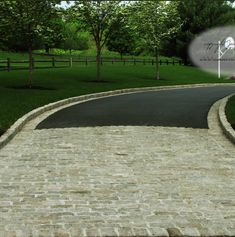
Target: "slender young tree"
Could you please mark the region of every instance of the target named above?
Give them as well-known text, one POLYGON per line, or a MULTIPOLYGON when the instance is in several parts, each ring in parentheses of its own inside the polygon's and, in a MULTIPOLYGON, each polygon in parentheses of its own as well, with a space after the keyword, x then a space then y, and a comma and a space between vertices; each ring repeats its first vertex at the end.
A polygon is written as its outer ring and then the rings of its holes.
POLYGON ((133 9, 136 15, 132 18, 136 21, 132 23, 135 24, 137 29, 140 33, 140 35, 144 37, 146 44, 153 51, 155 55, 156 63, 156 79, 158 80, 160 79, 159 66, 159 52, 161 48, 162 42, 163 40, 168 38, 179 30, 181 24, 179 15, 178 14, 176 6, 177 6, 177 2, 169 2, 158 0, 152 1, 139 1, 133 5, 133 9))
POLYGON ((28 0, 5 0, 0 3, 0 25, 1 31, 5 31, 5 45, 8 40, 13 40, 17 41, 18 38, 22 39, 25 44, 25 48, 27 48, 29 56, 29 86, 31 89, 32 85, 33 63, 33 58, 32 54, 34 45, 38 38, 43 37, 43 33, 50 28, 51 20, 56 14, 56 4, 60 4, 61 0, 34 0, 36 1, 28 0))
POLYGON ((115 28, 115 26, 118 22, 123 20, 124 9, 122 1, 114 0, 109 1, 95 0, 97 1, 91 0, 78 0, 73 8, 75 15, 79 20, 79 22, 82 22, 85 29, 88 30, 93 37, 96 45, 96 62, 97 66, 96 81, 101 81, 101 56, 102 50, 110 34, 115 28))

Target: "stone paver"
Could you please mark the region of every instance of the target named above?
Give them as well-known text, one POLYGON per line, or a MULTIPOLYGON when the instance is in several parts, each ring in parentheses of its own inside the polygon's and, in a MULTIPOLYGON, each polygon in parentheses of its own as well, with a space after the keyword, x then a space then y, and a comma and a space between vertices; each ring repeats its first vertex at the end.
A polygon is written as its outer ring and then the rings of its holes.
POLYGON ((173 128, 161 127, 110 127, 76 128, 41 130, 32 130, 39 119, 32 122, 5 147, 0 152, 0 236, 74 236, 192 236, 235 235, 235 147, 220 133, 215 112, 209 116, 210 129, 173 128))

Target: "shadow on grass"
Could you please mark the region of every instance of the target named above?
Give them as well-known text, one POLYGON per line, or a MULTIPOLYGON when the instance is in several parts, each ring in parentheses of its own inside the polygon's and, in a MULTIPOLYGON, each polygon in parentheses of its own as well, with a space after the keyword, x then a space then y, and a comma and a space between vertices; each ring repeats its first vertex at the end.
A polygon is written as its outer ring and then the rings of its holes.
POLYGON ((90 83, 98 83, 96 84, 103 83, 116 83, 114 81, 100 80, 101 81, 93 80, 83 80, 83 82, 90 83))
POLYGON ((27 85, 24 85, 20 86, 8 86, 5 88, 20 90, 24 89, 23 90, 27 89, 28 90, 48 90, 50 91, 55 90, 57 89, 53 88, 38 86, 32 86, 31 88, 27 85))
POLYGON ((158 79, 154 76, 148 76, 150 75, 146 76, 145 77, 144 79, 140 76, 137 75, 136 78, 143 80, 154 81, 168 81, 168 79, 160 77, 162 78, 158 79))
MULTIPOLYGON (((34 67, 34 70, 41 69, 53 69, 66 68, 70 68, 67 66, 57 66, 53 67, 49 66, 43 66, 41 67, 34 67)), ((9 71, 25 70, 29 70, 29 68, 27 67, 11 67, 9 71)), ((8 71, 8 69, 4 67, 0 67, 0 71, 8 71)))

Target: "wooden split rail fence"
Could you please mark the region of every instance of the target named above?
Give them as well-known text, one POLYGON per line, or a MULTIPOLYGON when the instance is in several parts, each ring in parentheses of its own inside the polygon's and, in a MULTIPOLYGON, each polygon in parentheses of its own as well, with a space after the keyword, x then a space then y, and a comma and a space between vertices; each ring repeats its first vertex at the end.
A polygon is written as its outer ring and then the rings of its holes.
MULTIPOLYGON (((39 68, 41 67, 37 67, 38 63, 45 63, 44 67, 48 68, 63 67, 72 67, 74 62, 75 63, 81 63, 87 66, 91 63, 95 63, 96 61, 95 59, 89 58, 78 59, 74 58, 64 59, 57 59, 53 57, 51 59, 43 60, 38 60, 33 59, 32 64, 33 64, 33 68, 39 68), (63 65, 60 64, 63 63, 63 65)), ((137 59, 133 58, 129 59, 107 58, 101 58, 101 66, 105 63, 109 63, 113 64, 117 63, 121 63, 124 65, 131 64, 135 65, 140 64, 146 65, 148 64, 155 65, 156 63, 157 62, 153 59, 137 59)), ((9 58, 6 60, 0 60, 0 70, 8 70, 6 71, 21 69, 27 69, 29 64, 29 60, 12 60, 9 58), (21 67, 17 65, 19 65, 24 65, 21 67)), ((159 60, 159 64, 162 65, 185 65, 182 60, 169 60, 165 59, 167 60, 159 60)))

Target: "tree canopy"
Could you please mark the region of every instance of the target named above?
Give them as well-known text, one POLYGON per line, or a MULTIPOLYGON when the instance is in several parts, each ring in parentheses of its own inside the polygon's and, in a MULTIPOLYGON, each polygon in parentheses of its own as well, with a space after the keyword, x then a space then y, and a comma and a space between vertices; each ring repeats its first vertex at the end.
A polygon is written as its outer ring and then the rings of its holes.
MULTIPOLYGON (((24 50, 28 49, 29 55, 29 86, 32 87, 32 72, 33 68, 32 57, 32 51, 33 49, 39 41, 39 39, 49 35, 47 33, 52 34, 55 23, 55 21, 52 25, 52 20, 57 17, 56 4, 58 4, 62 1, 58 0, 39 0, 35 1, 29 0, 7 0, 0 2, 0 31, 5 37, 1 39, 3 43, 11 42, 13 45, 18 42, 24 42, 24 50)), ((45 44, 50 37, 45 37, 44 40, 45 44)))
POLYGON ((162 45, 162 41, 169 38, 178 31, 181 25, 180 18, 177 9, 177 2, 167 2, 159 0, 153 1, 143 1, 137 2, 133 7, 134 12, 135 10, 135 15, 133 23, 136 27, 139 32, 139 35, 142 35, 145 41, 147 47, 148 47, 154 52, 156 59, 156 78, 159 79, 159 73, 158 58, 160 49, 162 45))
POLYGON ((96 1, 78 0, 73 8, 74 10, 74 15, 82 24, 83 28, 87 30, 92 36, 95 42, 97 54, 96 55, 97 67, 97 71, 96 80, 99 81, 101 80, 100 75, 101 58, 101 54, 102 50, 106 43, 108 38, 115 27, 119 22, 123 20, 124 13, 124 9, 121 3, 122 1, 113 0, 109 1, 105 1, 99 0, 96 1))
MULTIPOLYGON (((197 34, 211 27, 227 25, 235 23, 235 10, 227 0, 217 0, 213 1, 197 0, 180 0, 178 4, 177 8, 182 24, 182 28, 175 37, 173 37, 169 44, 172 44, 176 51, 171 53, 178 55, 186 60, 188 52, 188 47, 190 43, 197 34)), ((233 0, 229 2, 234 2, 233 0)))
POLYGON ((79 25, 75 22, 66 22, 64 25, 63 33, 64 37, 64 39, 61 45, 62 49, 67 50, 69 50, 71 55, 72 50, 85 50, 89 48, 88 42, 89 40, 89 35, 85 32, 80 31, 79 29, 79 25))

